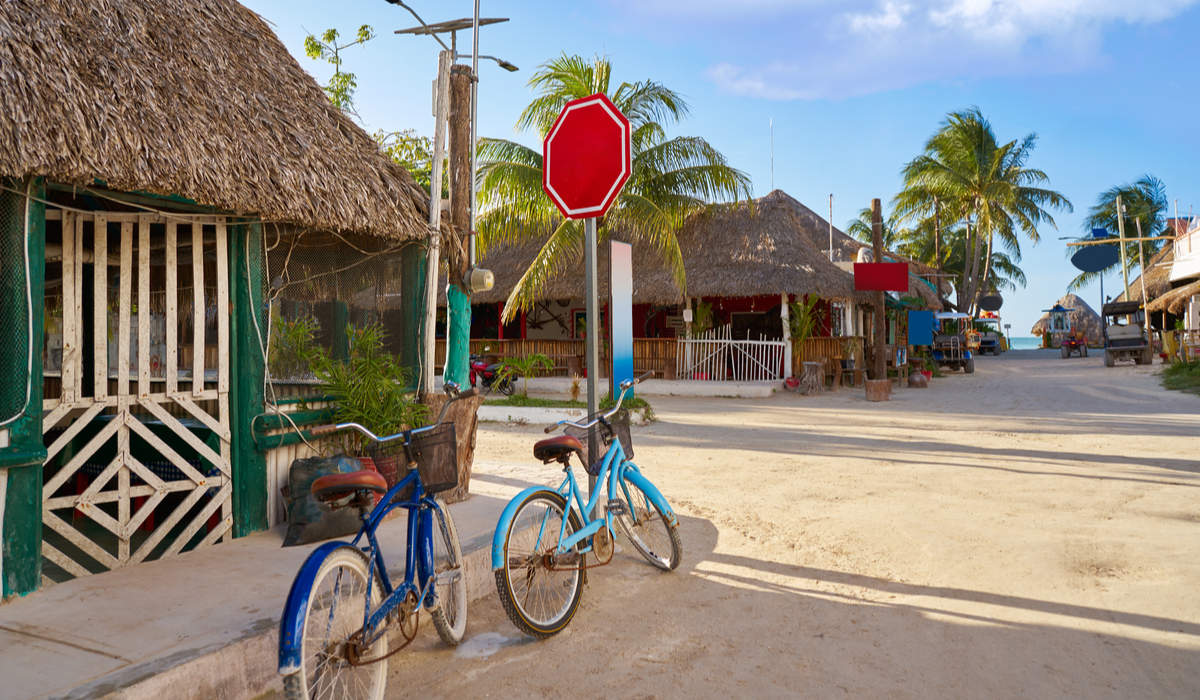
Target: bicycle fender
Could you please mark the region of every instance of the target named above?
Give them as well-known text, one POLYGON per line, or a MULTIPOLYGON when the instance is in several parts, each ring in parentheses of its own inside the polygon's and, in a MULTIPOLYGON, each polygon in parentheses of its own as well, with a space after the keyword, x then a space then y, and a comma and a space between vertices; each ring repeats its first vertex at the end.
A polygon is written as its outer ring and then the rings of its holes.
POLYGON ((504 543, 506 534, 517 509, 526 498, 533 494, 541 492, 557 493, 554 489, 543 486, 529 487, 520 493, 507 504, 498 521, 494 533, 492 547, 492 571, 502 570, 504 566, 504 543))
POLYGON ((301 656, 301 640, 303 636, 303 623, 313 582, 326 558, 335 550, 341 547, 348 546, 346 542, 337 541, 323 544, 310 554, 296 575, 286 600, 279 630, 278 671, 280 675, 287 675, 300 670, 301 656))
POLYGON ((678 527, 678 520, 673 510, 657 488, 638 471, 631 469, 625 471, 623 477, 640 488, 658 509, 667 517, 668 523, 671 527, 678 527))

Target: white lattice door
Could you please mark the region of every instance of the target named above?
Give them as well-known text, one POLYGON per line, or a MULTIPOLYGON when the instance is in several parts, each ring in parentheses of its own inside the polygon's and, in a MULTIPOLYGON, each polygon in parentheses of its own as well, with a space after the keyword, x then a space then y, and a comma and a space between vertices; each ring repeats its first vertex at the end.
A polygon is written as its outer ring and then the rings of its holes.
POLYGON ((56 369, 61 379, 60 396, 45 399, 43 430, 51 439, 43 492, 44 558, 76 578, 209 545, 230 536, 233 522, 229 406, 229 277, 226 221, 215 217, 169 218, 148 214, 49 212, 47 218, 62 220, 61 249, 47 245, 48 271, 59 261, 62 271, 61 305, 48 329, 59 334, 61 362, 47 362, 48 386, 56 369))

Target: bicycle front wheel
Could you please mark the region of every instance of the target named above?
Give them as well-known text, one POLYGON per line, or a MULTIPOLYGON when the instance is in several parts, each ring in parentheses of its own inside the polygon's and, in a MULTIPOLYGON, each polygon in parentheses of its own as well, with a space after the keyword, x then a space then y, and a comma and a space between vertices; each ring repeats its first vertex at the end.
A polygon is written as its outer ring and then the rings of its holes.
POLYGON ((683 551, 678 529, 670 526, 666 517, 638 486, 622 478, 617 481, 620 492, 615 496, 624 503, 623 512, 617 515, 616 520, 621 530, 636 550, 652 564, 664 570, 675 570, 682 559, 683 551))
POLYGON ((431 618, 440 638, 448 645, 455 646, 462 641, 465 631, 467 612, 467 596, 464 564, 457 532, 453 519, 444 502, 438 499, 438 508, 429 510, 433 521, 433 550, 435 585, 438 607, 431 612, 431 618))
POLYGON ((565 556, 555 556, 559 541, 580 529, 577 515, 572 511, 564 524, 564 515, 568 510, 567 502, 559 493, 547 491, 530 494, 519 506, 510 522, 504 543, 504 567, 495 572, 499 596, 506 612, 515 625, 525 633, 538 638, 548 638, 565 628, 574 615, 581 597, 584 554, 578 552, 579 546, 565 556))
MULTIPOLYGON (((380 700, 383 696, 386 680, 387 662, 379 662, 361 666, 350 665, 350 655, 354 636, 363 630, 364 605, 378 606, 382 599, 382 588, 376 578, 368 591, 368 563, 363 554, 353 547, 345 546, 334 550, 321 566, 311 588, 303 626, 300 671, 284 677, 285 696, 290 700, 315 700, 332 697, 359 700, 380 700)), ((387 639, 384 635, 370 647, 353 649, 358 659, 379 658, 387 654, 387 639)))

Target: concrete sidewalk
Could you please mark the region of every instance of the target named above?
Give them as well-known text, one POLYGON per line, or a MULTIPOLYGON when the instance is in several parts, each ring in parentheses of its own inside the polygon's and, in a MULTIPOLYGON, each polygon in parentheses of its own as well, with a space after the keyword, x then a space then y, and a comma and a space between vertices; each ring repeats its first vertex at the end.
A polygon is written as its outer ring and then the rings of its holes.
MULTIPOLYGON (((283 527, 198 551, 59 584, 0 606, 0 697, 6 699, 71 698, 243 700, 283 687, 276 670, 278 622, 293 577, 314 545, 282 549, 283 527)), ((560 470, 531 461, 525 464, 475 463, 469 500, 451 506, 466 561, 469 601, 495 591, 490 566, 490 545, 495 524, 504 505, 519 491, 533 484, 558 485, 560 470)), ((386 562, 402 575, 406 520, 403 515, 379 527, 386 562)), ((424 615, 421 634, 433 634, 424 615)))

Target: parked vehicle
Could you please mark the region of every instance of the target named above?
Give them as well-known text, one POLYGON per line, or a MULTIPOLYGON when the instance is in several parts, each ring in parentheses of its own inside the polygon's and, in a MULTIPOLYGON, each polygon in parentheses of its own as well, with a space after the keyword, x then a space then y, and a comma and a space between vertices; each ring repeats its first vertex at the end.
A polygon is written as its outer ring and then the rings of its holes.
POLYGON ((952 312, 940 312, 934 314, 936 328, 931 349, 933 359, 938 366, 954 371, 962 368, 966 374, 971 374, 974 370, 973 350, 968 340, 968 332, 972 319, 968 314, 952 312))
POLYGON ((568 434, 536 442, 533 455, 544 463, 562 463, 566 477, 557 490, 537 485, 518 494, 505 508, 495 530, 492 548, 492 566, 501 603, 511 620, 522 632, 543 639, 562 631, 574 616, 582 595, 586 569, 609 564, 614 554, 617 527, 628 538, 634 549, 655 566, 665 571, 675 570, 683 557, 677 517, 663 496, 633 462, 627 411, 620 410, 627 391, 635 384, 652 375, 648 373, 639 379, 622 381, 620 397, 611 411, 591 415, 586 423, 562 421, 545 429, 548 433, 565 424, 568 434), (574 454, 597 481, 585 505, 569 460, 574 454), (607 449, 597 463, 587 466, 587 446, 580 438, 602 440, 607 449), (601 505, 600 496, 607 491, 607 500, 601 505))
POLYGON ((1114 367, 1116 360, 1133 360, 1135 364, 1152 364, 1153 354, 1145 326, 1145 315, 1142 301, 1107 302, 1102 307, 1105 360, 1105 367, 1114 367))
POLYGON ((975 320, 975 323, 984 326, 984 329, 979 331, 979 342, 978 351, 980 355, 992 354, 998 355, 1005 350, 1003 346, 1000 319, 997 315, 989 317, 981 317, 975 320))
POLYGON ((386 684, 389 634, 398 629, 404 639, 400 649, 415 637, 419 612, 424 607, 443 642, 457 646, 465 633, 467 606, 465 565, 455 525, 447 506, 433 494, 458 486, 457 447, 454 423, 441 425, 452 402, 478 394, 475 388, 460 393, 451 381, 445 387, 450 397, 434 425, 379 438, 357 422, 314 427, 313 436, 351 428, 374 440, 372 451, 378 456, 402 456, 410 471, 388 490, 385 479, 375 470, 329 475, 316 479, 311 487, 312 496, 333 508, 356 508, 363 526, 352 542, 327 542, 314 550, 299 569, 286 601, 279 629, 278 661, 287 700, 315 700, 323 698, 382 700, 386 684), (381 554, 375 529, 396 508, 408 509, 406 546, 403 581, 394 583, 381 554), (386 492, 376 504, 374 496, 386 492))
POLYGON ((469 381, 472 386, 478 387, 486 393, 490 393, 494 390, 506 396, 511 396, 514 392, 514 378, 510 375, 501 374, 503 363, 487 363, 487 356, 476 355, 472 354, 469 358, 469 381))

